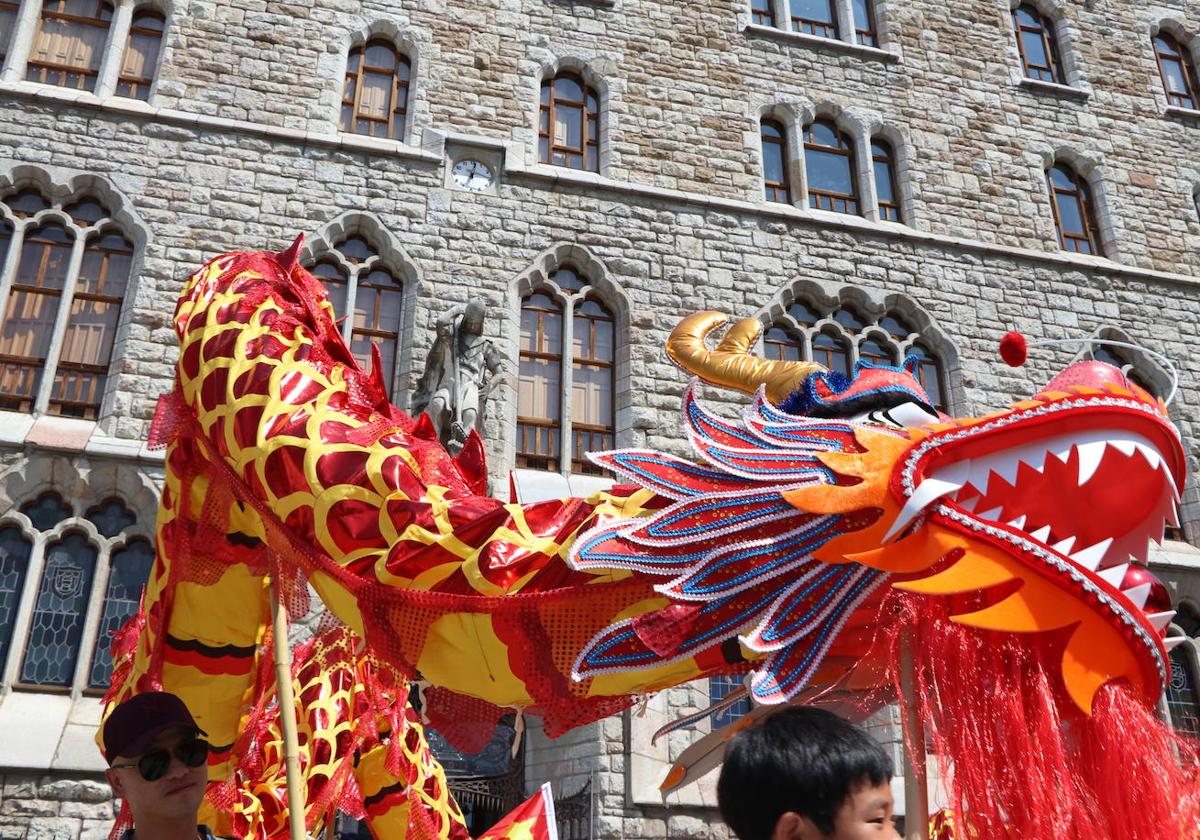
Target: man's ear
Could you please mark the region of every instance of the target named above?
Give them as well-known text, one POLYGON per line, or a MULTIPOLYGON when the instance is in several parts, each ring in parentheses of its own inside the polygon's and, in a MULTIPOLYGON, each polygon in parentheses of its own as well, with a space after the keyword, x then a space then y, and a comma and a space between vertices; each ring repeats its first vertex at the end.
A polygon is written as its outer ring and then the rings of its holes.
POLYGON ((123 799, 124 795, 123 788, 120 781, 120 776, 111 768, 105 770, 105 776, 113 791, 115 796, 123 799))
POLYGON ((786 812, 779 817, 771 836, 771 840, 819 840, 824 836, 810 819, 795 812, 786 812))

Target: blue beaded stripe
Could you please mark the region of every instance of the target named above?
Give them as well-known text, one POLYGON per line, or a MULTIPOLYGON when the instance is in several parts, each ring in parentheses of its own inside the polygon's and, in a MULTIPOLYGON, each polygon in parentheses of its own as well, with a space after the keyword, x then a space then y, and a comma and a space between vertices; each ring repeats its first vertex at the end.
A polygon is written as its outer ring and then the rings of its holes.
POLYGON ((757 475, 770 476, 779 481, 789 481, 801 478, 812 478, 823 477, 825 483, 834 483, 835 479, 833 472, 821 462, 806 456, 795 456, 796 461, 813 461, 812 465, 804 464, 788 469, 781 468, 778 463, 781 459, 779 452, 757 453, 730 452, 724 449, 714 447, 704 449, 705 457, 736 470, 757 475), (773 466, 761 468, 752 467, 747 464, 756 460, 773 462, 773 466))
POLYGON ((775 617, 758 636, 766 643, 776 642, 794 633, 819 614, 830 601, 839 595, 848 577, 852 576, 857 570, 856 566, 848 565, 841 567, 831 567, 802 589, 790 595, 784 603, 780 605, 775 617), (792 613, 801 603, 833 578, 833 584, 802 616, 794 617, 792 613))
POLYGON ((717 428, 729 436, 741 440, 757 449, 765 449, 767 445, 763 441, 736 427, 725 424, 707 414, 695 401, 690 401, 687 406, 688 414, 691 425, 698 435, 715 444, 716 440, 709 431, 710 428, 717 428))
MULTIPOLYGON (((690 553, 682 553, 665 556, 645 555, 631 555, 627 553, 611 553, 594 551, 594 546, 610 539, 624 539, 620 533, 610 531, 586 538, 576 550, 576 555, 580 560, 589 562, 606 561, 636 562, 641 565, 650 566, 660 565, 665 566, 689 565, 703 559, 712 550, 706 548, 690 553)), ((661 572, 668 575, 674 571, 661 572)))
MULTIPOLYGON (((602 668, 606 666, 656 664, 663 661, 663 657, 649 650, 635 653, 604 657, 605 652, 615 646, 629 640, 636 635, 635 631, 631 627, 596 645, 585 655, 584 663, 593 668, 602 668)), ((705 647, 715 637, 723 637, 733 630, 745 624, 757 613, 764 609, 775 597, 775 593, 769 593, 755 603, 739 611, 735 615, 718 625, 710 628, 695 638, 686 640, 672 655, 677 657, 705 647)), ((707 604, 700 612, 701 616, 707 615, 728 605, 737 596, 731 596, 707 604)))
POLYGON ((700 488, 672 481, 660 473, 651 472, 640 465, 646 463, 664 467, 674 472, 690 475, 704 481, 727 483, 731 477, 727 474, 684 461, 676 461, 643 453, 637 453, 620 451, 612 454, 611 458, 614 464, 622 468, 646 484, 663 486, 675 491, 682 495, 696 496, 712 490, 700 488))
POLYGON ((823 624, 819 632, 811 639, 799 640, 773 655, 766 669, 769 679, 758 685, 752 685, 751 690, 755 697, 764 699, 780 692, 788 696, 794 693, 790 688, 800 677, 808 672, 809 667, 825 649, 825 642, 835 628, 840 628, 840 618, 847 608, 855 603, 855 598, 876 581, 882 573, 870 569, 846 594, 845 598, 823 624), (807 644, 807 649, 801 661, 794 666, 787 666, 793 653, 802 643, 807 644), (780 680, 780 670, 786 671, 780 680))
POLYGON ((777 542, 773 541, 765 545, 748 547, 729 554, 690 575, 678 588, 681 593, 692 595, 704 595, 735 587, 749 580, 768 575, 778 568, 795 560, 807 558, 819 547, 842 532, 828 533, 838 521, 838 517, 830 517, 820 523, 816 529, 803 532, 785 540, 777 542), (699 585, 710 576, 731 564, 764 555, 775 555, 776 552, 783 552, 727 581, 709 586, 699 585))
POLYGON ((747 497, 736 497, 712 499, 702 504, 686 503, 683 509, 649 522, 644 528, 644 532, 651 537, 664 538, 691 536, 713 530, 718 525, 722 529, 775 514, 789 512, 800 514, 797 508, 783 500, 777 492, 754 494, 747 497), (711 521, 678 530, 671 530, 677 523, 693 519, 696 515, 726 510, 731 509, 743 512, 722 519, 717 523, 711 521), (766 502, 775 502, 747 511, 745 506, 766 502))

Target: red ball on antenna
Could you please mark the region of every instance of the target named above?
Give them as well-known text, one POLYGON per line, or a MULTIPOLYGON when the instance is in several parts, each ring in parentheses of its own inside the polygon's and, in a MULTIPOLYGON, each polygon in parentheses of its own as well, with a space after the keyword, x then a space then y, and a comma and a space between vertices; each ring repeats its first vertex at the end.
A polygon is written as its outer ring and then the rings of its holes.
POLYGON ((1010 331, 1003 336, 999 345, 999 352, 1001 357, 1009 366, 1018 367, 1025 363, 1028 353, 1027 341, 1021 333, 1014 331, 1010 331))

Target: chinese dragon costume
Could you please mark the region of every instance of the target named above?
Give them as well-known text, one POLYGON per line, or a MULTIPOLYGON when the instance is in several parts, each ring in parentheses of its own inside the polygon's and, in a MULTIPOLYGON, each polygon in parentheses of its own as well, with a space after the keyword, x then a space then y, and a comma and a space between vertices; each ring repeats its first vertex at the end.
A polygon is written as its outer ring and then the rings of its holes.
MULTIPOLYGON (((698 461, 640 449, 592 454, 622 482, 589 498, 509 505, 488 496, 483 448, 476 434, 453 460, 438 443, 427 418, 413 419, 388 403, 379 370, 363 371, 343 341, 321 283, 297 264, 300 240, 284 253, 234 253, 215 259, 188 278, 174 317, 181 347, 175 390, 160 401, 151 441, 168 447, 155 563, 141 612, 118 639, 110 704, 138 691, 163 687, 182 695, 212 740, 210 798, 220 824, 244 837, 284 837, 286 823, 276 701, 270 681, 269 578, 293 615, 304 612, 310 586, 330 611, 320 633, 297 651, 294 679, 310 829, 335 806, 366 817, 376 837, 464 837, 465 829, 408 698, 415 680, 424 685, 422 714, 454 741, 475 746, 506 709, 540 715, 550 735, 623 710, 645 694, 712 674, 747 674, 744 691, 759 705, 851 698, 863 712, 893 701, 915 705, 946 770, 959 831, 984 838, 1194 837, 1197 809, 1194 751, 1153 715, 1169 671, 1169 597, 1141 564, 1172 515, 1185 478, 1184 449, 1162 403, 1106 364, 1074 363, 1034 397, 980 418, 956 419, 937 414, 909 362, 897 367, 859 363, 850 378, 807 363, 768 362, 750 353, 760 328, 754 320, 738 321, 712 350, 705 338, 726 321, 718 313, 697 313, 678 324, 667 347, 672 360, 702 380, 752 395, 739 420, 724 419, 701 405, 695 384, 683 395, 682 425, 698 461), (900 650, 915 661, 915 690, 898 698, 900 650)), ((664 787, 682 784, 712 766, 710 749, 699 762, 677 764, 664 787)))

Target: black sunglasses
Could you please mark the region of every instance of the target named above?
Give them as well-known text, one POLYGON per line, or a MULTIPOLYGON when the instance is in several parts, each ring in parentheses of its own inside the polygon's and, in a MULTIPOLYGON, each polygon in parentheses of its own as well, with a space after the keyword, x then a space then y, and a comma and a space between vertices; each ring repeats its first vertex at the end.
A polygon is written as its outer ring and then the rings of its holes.
MULTIPOLYGON (((144 780, 150 782, 163 778, 170 765, 172 752, 166 749, 157 749, 143 754, 135 764, 111 765, 113 769, 123 769, 136 768, 144 780)), ((200 739, 192 738, 180 742, 174 749, 174 755, 189 768, 199 767, 208 759, 209 743, 200 739)))

